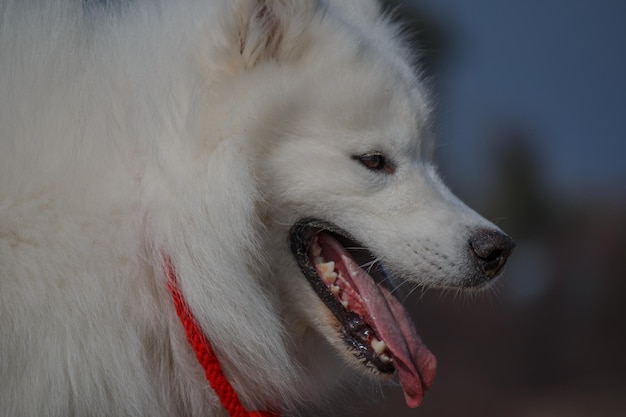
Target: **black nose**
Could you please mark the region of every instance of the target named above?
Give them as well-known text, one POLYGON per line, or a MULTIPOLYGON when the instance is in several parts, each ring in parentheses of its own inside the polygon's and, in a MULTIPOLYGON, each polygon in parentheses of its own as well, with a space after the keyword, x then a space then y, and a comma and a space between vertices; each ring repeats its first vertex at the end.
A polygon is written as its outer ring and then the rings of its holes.
POLYGON ((491 230, 480 230, 469 239, 469 244, 473 254, 475 255, 475 260, 487 279, 493 278, 501 272, 509 256, 515 247, 515 243, 512 238, 502 232, 491 230))

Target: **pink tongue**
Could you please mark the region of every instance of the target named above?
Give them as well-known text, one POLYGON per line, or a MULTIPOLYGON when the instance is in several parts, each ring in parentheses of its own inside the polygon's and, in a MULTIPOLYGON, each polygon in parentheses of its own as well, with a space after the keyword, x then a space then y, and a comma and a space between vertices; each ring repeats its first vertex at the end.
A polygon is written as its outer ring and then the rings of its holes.
POLYGON ((353 287, 359 294, 367 310, 368 317, 363 317, 374 329, 393 355, 396 368, 405 397, 407 405, 412 408, 419 406, 425 392, 431 385, 436 373, 436 360, 434 356, 422 342, 408 313, 398 300, 383 286, 378 286, 373 279, 358 265, 354 261, 342 245, 329 235, 321 232, 318 236, 320 246, 324 249, 326 255, 333 260, 348 273, 353 287))

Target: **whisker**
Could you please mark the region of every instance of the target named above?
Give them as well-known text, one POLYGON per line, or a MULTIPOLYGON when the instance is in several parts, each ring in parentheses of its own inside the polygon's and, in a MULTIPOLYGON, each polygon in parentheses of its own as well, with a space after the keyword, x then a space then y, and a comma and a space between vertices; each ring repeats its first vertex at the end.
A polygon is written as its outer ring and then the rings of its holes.
POLYGON ((391 283, 394 284, 393 288, 390 289, 390 294, 393 295, 397 295, 394 293, 401 291, 403 286, 409 285, 409 283, 408 282, 404 280, 400 280, 399 282, 393 281, 390 280, 391 283))
MULTIPOLYGON (((359 266, 363 269, 364 269, 367 274, 370 274, 372 270, 376 265, 380 263, 380 259, 379 258, 376 258, 359 266)), ((388 277, 384 277, 387 279, 388 279, 388 277)))
POLYGON ((420 289, 422 290, 420 297, 421 300, 423 298, 428 289, 429 288, 420 283, 412 283, 412 286, 407 293, 403 298, 402 302, 404 303, 408 297, 409 298, 416 290, 420 289))
POLYGON ((350 247, 346 246, 345 248, 346 250, 361 251, 369 251, 366 247, 358 246, 352 246, 350 247))

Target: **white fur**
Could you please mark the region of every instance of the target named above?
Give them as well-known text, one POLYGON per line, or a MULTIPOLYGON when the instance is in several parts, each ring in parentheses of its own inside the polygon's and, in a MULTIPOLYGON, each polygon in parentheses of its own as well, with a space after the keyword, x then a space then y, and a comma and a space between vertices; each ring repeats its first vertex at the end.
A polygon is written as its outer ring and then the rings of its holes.
POLYGON ((185 296, 217 352, 227 374, 248 409, 281 406, 286 414, 296 414, 307 404, 321 404, 347 380, 365 383, 329 345, 341 347, 333 320, 298 269, 287 245, 289 226, 304 215, 327 219, 350 231, 404 277, 418 284, 454 285, 467 270, 463 248, 470 228, 493 227, 459 202, 439 182, 426 154, 429 113, 424 91, 410 64, 410 54, 373 1, 239 0, 135 1, 110 10, 78 1, 15 1, 2 1, 0 33, 0 416, 216 416, 224 414, 187 344, 165 285, 161 255, 173 258, 185 296), (393 175, 377 176, 350 158, 373 149, 387 152, 398 165, 393 175))

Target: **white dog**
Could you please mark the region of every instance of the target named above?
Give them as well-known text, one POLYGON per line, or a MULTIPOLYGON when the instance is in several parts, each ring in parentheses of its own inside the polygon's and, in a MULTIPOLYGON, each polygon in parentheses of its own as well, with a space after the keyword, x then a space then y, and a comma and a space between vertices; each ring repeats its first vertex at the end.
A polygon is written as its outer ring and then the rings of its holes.
POLYGON ((435 363, 397 297, 397 286, 478 287, 497 277, 514 245, 511 239, 456 199, 441 183, 430 160, 429 109, 426 92, 411 66, 412 55, 377 5, 371 0, 135 0, 109 6, 94 0, 12 1, 0 6, 0 416, 202 416, 243 415, 241 410, 263 410, 284 415, 299 414, 311 404, 322 405, 347 382, 360 392, 367 374, 375 382, 397 374, 409 407, 418 406, 435 376, 435 363))

